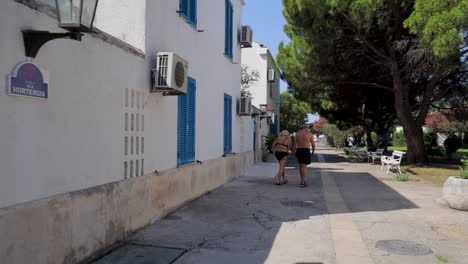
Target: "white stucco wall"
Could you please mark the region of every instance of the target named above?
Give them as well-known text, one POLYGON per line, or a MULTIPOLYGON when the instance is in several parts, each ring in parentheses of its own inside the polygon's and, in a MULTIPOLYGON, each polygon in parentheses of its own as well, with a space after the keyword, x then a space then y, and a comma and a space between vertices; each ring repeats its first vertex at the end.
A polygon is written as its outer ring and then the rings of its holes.
MULTIPOLYGON (((144 51, 146 58, 142 58, 95 37, 85 35, 82 42, 67 40, 54 40, 43 46, 34 62, 49 73, 49 99, 44 99, 10 96, 6 94, 6 82, 0 82, 0 208, 11 205, 124 179, 124 162, 144 160, 144 173, 175 168, 177 156, 177 97, 167 97, 149 93, 149 82, 150 69, 155 66, 154 57, 157 51, 174 51, 189 61, 189 75, 197 80, 195 159, 203 161, 220 157, 223 153, 223 94, 228 92, 233 98, 233 114, 236 110, 235 100, 240 96, 240 47, 235 43, 233 62, 224 57, 224 1, 198 1, 198 28, 205 32, 197 32, 177 14, 178 0, 150 1, 140 0, 121 5, 114 0, 101 0, 97 15, 96 27, 144 51), (144 153, 124 155, 124 136, 144 139, 144 153), (124 115, 144 115, 144 130, 124 131, 124 115), (129 104, 125 107, 125 94, 128 90, 129 104), (131 103, 132 91, 134 95, 133 108, 131 103)), ((55 19, 11 0, 0 3, 0 76, 6 77, 17 63, 25 61, 23 43, 20 30, 28 28, 60 32, 55 19)), ((252 150, 252 120, 248 117, 233 116, 233 152, 243 152, 252 150)), ((242 0, 233 0, 234 10, 234 24, 239 28, 241 23, 242 0)))
MULTIPOLYGON (((231 95, 233 99, 233 113, 236 112, 236 98, 240 96, 240 45, 234 44, 233 48, 233 61, 229 60, 224 54, 224 1, 198 1, 197 24, 196 30, 175 12, 179 9, 179 1, 152 1, 147 3, 147 23, 149 31, 155 31, 146 37, 147 54, 151 56, 160 51, 174 51, 189 62, 189 76, 195 79, 197 84, 196 97, 196 121, 195 160, 205 160, 215 158, 223 155, 223 115, 224 93, 231 95), (160 27, 154 27, 148 25, 165 25, 160 27)), ((158 134, 155 138, 162 137, 176 144, 176 135, 173 128, 176 124, 177 118, 177 97, 163 97, 153 93, 148 100, 148 106, 153 114, 151 121, 152 131, 158 134)), ((177 155, 175 146, 169 149, 161 149, 161 145, 152 143, 149 152, 150 156, 160 156, 166 152, 165 156, 151 161, 154 168, 163 169, 175 166, 175 161, 173 157, 177 155)), ((233 116, 232 152, 240 152, 240 131, 239 120, 246 119, 233 116)), ((234 10, 233 24, 240 29, 241 21, 241 12, 243 5, 240 0, 233 0, 234 10)), ((155 61, 149 60, 149 65, 153 66, 155 61)), ((237 36, 235 28, 232 33, 237 36)))
POLYGON ((260 104, 267 104, 267 70, 267 48, 260 47, 258 43, 254 42, 251 48, 243 48, 241 52, 242 60, 242 65, 246 65, 248 68, 248 72, 255 71, 259 72, 259 79, 251 85, 250 89, 252 96, 252 105, 260 109, 260 104))
POLYGON ((130 1, 114 0, 99 0, 96 12, 95 27, 113 36, 118 38, 143 51, 145 50, 145 29, 146 25, 145 20, 146 4, 147 0, 134 0, 130 1))
MULTIPOLYGON (((280 92, 279 79, 280 73, 276 66, 273 58, 268 48, 258 43, 254 42, 251 48, 242 48, 242 65, 247 65, 249 73, 253 70, 259 72, 259 79, 251 85, 250 89, 252 96, 252 103, 255 107, 260 108, 260 105, 264 104, 268 105, 268 111, 275 113, 278 117, 278 124, 279 122, 279 96, 280 92), (275 69, 276 72, 275 76, 278 81, 272 82, 268 82, 268 71, 270 68, 275 69), (272 89, 272 93, 270 93, 270 86, 272 89)), ((269 129, 262 128, 262 134, 268 134, 269 129)))

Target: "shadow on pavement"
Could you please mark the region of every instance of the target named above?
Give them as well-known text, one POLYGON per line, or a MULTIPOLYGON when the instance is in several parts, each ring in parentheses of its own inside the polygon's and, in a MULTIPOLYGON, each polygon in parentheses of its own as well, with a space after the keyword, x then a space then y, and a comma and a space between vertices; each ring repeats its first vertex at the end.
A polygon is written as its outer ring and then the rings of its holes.
MULTIPOLYGON (((296 161, 290 157, 287 167, 296 167, 286 171, 288 184, 280 186, 274 184, 274 175, 257 175, 243 176, 204 196, 131 237, 130 242, 146 245, 182 248, 189 251, 174 263, 263 263, 267 262, 284 263, 325 263, 334 262, 333 243, 331 239, 329 224, 324 216, 329 214, 324 197, 321 176, 317 168, 309 169, 308 188, 300 188, 296 161), (286 252, 294 252, 298 247, 309 251, 301 252, 299 259, 287 259, 286 252)), ((349 210, 341 213, 373 211, 384 211, 417 208, 417 206, 395 191, 366 172, 352 173, 326 168, 329 177, 333 177, 349 210)), ((342 160, 331 155, 326 155, 327 162, 331 160, 337 162, 342 160)))
POLYGON ((380 181, 372 175, 366 172, 343 173, 335 172, 328 172, 328 176, 334 178, 343 199, 350 212, 383 211, 389 211, 418 208, 418 206, 413 203, 399 193, 380 181))

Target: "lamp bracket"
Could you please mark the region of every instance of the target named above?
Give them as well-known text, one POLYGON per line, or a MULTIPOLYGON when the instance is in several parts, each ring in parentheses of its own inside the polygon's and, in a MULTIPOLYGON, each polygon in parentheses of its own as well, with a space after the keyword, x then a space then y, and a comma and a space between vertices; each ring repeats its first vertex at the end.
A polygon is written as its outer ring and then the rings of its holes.
POLYGON ((40 48, 46 43, 51 40, 62 38, 75 40, 80 41, 83 34, 75 31, 71 32, 63 33, 53 33, 46 31, 26 30, 22 31, 25 49, 25 55, 28 57, 35 58, 40 48))

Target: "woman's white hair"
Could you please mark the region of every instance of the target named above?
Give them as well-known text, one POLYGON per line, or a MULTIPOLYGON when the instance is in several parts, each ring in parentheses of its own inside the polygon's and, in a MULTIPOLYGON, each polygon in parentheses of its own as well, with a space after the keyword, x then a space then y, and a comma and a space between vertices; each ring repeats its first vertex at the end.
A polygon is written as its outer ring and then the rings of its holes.
POLYGON ((280 135, 283 136, 289 136, 289 132, 286 130, 282 130, 284 131, 281 131, 280 135))

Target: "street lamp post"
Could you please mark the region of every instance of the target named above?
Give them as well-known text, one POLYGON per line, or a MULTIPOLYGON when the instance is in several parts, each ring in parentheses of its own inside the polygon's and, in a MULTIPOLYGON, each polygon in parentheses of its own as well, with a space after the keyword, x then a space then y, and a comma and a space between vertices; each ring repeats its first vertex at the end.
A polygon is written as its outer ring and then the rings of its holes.
POLYGON ((98 0, 56 0, 56 6, 58 21, 58 26, 70 32, 63 33, 52 33, 47 31, 27 30, 22 31, 25 48, 25 55, 28 57, 35 58, 40 48, 47 42, 54 39, 65 38, 81 41, 82 33, 92 31, 93 24, 97 7, 98 0))

